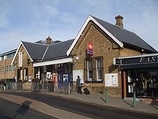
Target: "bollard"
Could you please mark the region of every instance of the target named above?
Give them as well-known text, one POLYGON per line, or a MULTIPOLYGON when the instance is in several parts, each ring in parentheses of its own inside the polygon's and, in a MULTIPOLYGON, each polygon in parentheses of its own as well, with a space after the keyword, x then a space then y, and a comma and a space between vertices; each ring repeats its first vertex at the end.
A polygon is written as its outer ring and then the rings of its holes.
POLYGON ((70 94, 71 93, 70 88, 70 83, 68 83, 68 94, 70 94))
POLYGON ((134 82, 133 85, 133 107, 136 107, 136 92, 135 88, 136 84, 134 82))
POLYGON ((133 107, 136 107, 136 92, 133 92, 133 107))
POLYGON ((109 90, 105 89, 105 102, 108 103, 108 91, 109 90))

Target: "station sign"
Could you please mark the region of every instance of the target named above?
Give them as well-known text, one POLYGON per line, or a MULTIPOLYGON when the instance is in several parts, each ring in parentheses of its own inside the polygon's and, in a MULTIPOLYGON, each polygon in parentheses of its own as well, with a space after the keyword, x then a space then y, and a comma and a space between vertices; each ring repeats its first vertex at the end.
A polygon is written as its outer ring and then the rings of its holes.
POLYGON ((93 48, 93 44, 90 42, 88 42, 87 45, 87 54, 89 55, 93 55, 94 53, 93 48))

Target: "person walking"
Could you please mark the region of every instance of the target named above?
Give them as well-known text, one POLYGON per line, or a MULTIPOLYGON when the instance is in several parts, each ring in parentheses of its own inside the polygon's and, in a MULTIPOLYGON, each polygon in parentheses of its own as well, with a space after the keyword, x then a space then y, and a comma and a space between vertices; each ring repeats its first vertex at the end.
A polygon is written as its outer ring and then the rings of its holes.
POLYGON ((82 94, 82 90, 81 89, 82 87, 81 80, 80 76, 77 76, 77 92, 81 94, 82 94))
POLYGON ((6 82, 4 82, 3 86, 4 84, 4 90, 6 90, 6 82))

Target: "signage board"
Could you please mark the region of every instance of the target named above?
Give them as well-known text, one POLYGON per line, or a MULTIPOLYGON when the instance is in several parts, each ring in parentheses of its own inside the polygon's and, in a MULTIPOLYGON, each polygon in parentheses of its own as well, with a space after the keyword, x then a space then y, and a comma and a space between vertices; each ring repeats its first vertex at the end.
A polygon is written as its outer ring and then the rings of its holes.
POLYGON ((118 87, 118 74, 116 73, 108 73, 110 74, 105 74, 105 86, 108 87, 118 87))

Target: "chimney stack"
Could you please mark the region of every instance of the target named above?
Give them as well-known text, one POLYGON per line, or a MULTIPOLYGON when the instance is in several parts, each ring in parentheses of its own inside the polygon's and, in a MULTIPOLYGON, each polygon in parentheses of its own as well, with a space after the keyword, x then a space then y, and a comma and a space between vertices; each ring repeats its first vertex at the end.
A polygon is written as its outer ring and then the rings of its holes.
POLYGON ((52 40, 49 35, 47 39, 46 37, 46 44, 50 45, 51 43, 52 45, 52 40))
POLYGON ((119 27, 123 28, 123 17, 119 15, 115 17, 116 21, 116 25, 121 26, 119 27))

